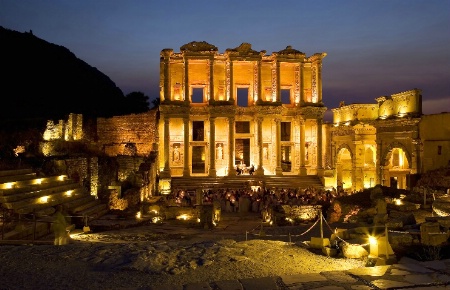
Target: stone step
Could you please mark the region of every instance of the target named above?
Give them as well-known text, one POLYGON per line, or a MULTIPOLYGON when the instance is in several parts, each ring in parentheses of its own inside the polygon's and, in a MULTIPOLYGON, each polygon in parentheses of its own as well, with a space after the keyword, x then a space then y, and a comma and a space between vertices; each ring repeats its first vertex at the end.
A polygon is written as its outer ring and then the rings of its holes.
POLYGON ((15 187, 13 188, 0 190, 0 196, 5 196, 23 193, 39 190, 42 190, 52 188, 63 185, 68 184, 74 184, 78 187, 78 183, 76 183, 72 180, 68 179, 63 179, 65 180, 56 180, 45 182, 38 184, 34 184, 22 185, 19 187, 15 187))
POLYGON ((1 176, 0 179, 0 189, 7 189, 11 186, 15 185, 10 183, 16 183, 25 182, 36 179, 36 173, 31 173, 21 174, 17 175, 13 175, 1 176))
POLYGON ((53 208, 60 204, 63 204, 72 200, 76 200, 79 196, 83 194, 81 189, 73 189, 72 193, 69 197, 65 191, 57 192, 47 196, 47 201, 43 201, 41 196, 34 198, 27 199, 12 203, 7 203, 5 207, 12 206, 12 209, 16 212, 22 214, 27 214, 34 213, 38 215, 44 215, 48 212, 53 212, 48 210, 49 208, 53 208))
POLYGON ((30 168, 23 168, 25 169, 20 169, 4 170, 0 170, 0 177, 9 176, 13 176, 26 174, 33 173, 33 170, 30 168))
POLYGON ((59 202, 64 201, 68 199, 75 194, 81 194, 82 188, 77 184, 68 184, 66 185, 58 186, 43 190, 39 190, 12 195, 4 196, 0 196, 0 201, 5 208, 17 210, 18 209, 33 205, 49 204, 53 202, 59 202), (71 195, 68 194, 70 191, 71 195))

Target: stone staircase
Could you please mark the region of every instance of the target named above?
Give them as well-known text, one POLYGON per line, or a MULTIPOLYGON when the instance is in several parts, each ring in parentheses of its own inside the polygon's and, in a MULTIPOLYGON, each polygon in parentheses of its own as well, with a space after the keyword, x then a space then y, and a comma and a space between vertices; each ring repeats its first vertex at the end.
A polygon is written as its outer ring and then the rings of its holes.
POLYGON ((299 176, 267 176, 245 175, 241 175, 237 176, 213 177, 172 177, 171 182, 172 189, 182 189, 193 190, 199 188, 205 189, 224 188, 244 188, 253 185, 261 185, 270 188, 274 187, 281 188, 304 188, 308 187, 323 188, 323 184, 317 175, 299 176))
POLYGON ((12 170, 0 171, 0 234, 1 232, 0 240, 34 240, 51 234, 51 224, 55 210, 57 205, 63 205, 64 210, 64 214, 70 222, 69 229, 82 228, 87 216, 90 220, 99 218, 108 212, 108 206, 89 194, 76 182, 70 179, 65 175, 40 177, 31 169, 18 169, 12 170))

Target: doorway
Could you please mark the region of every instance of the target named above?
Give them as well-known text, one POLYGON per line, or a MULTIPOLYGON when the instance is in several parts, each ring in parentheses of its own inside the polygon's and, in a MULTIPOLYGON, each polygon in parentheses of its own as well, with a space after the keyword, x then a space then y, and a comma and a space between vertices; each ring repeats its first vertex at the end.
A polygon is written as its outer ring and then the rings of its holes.
POLYGON ((251 166, 250 161, 250 139, 248 138, 237 138, 239 139, 235 139, 235 165, 242 166, 251 166))

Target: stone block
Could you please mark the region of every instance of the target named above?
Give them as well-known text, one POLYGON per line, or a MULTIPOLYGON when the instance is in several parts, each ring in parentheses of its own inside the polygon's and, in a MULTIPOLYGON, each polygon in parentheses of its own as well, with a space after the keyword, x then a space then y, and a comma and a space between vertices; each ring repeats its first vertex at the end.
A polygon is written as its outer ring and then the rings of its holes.
POLYGON ((368 256, 369 254, 365 248, 361 245, 356 244, 344 243, 343 243, 341 249, 342 247, 342 252, 344 256, 344 257, 349 258, 357 259, 368 256))
POLYGON ((310 245, 312 248, 321 249, 324 247, 330 246, 330 239, 326 238, 315 237, 311 237, 310 245))
POLYGON ((333 257, 337 256, 337 249, 335 248, 327 247, 323 247, 322 249, 322 253, 329 257, 333 257))

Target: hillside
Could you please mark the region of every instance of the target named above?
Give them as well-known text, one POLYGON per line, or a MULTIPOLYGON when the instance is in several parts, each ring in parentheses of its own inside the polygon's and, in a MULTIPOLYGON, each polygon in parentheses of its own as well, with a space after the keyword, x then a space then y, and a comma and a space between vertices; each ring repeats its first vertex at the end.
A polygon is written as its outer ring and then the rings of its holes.
POLYGON ((44 120, 62 118, 70 113, 81 113, 88 117, 106 117, 119 114, 125 98, 123 93, 109 77, 77 57, 65 47, 50 43, 35 36, 30 32, 23 33, 0 27, 0 58, 2 78, 0 93, 2 97, 2 114, 0 114, 0 127, 8 127, 17 120, 27 120, 40 123, 44 120))

